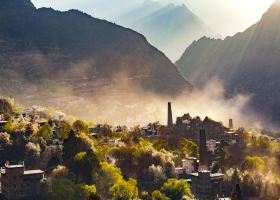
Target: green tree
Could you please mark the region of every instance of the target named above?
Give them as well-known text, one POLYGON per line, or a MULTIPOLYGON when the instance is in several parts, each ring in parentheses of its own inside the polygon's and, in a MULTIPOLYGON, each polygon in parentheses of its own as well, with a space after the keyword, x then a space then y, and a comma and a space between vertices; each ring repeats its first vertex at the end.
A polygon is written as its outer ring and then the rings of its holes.
POLYGON ((113 155, 117 160, 117 167, 119 167, 122 171, 125 174, 123 174, 126 178, 129 177, 136 177, 137 170, 139 169, 138 163, 135 157, 135 155, 140 154, 140 150, 134 147, 130 147, 124 146, 126 147, 121 147, 117 149, 114 150, 113 155))
POLYGON ((149 198, 149 193, 145 191, 141 192, 141 199, 146 200, 150 199, 149 198))
POLYGON ((148 176, 150 177, 152 182, 158 187, 159 187, 165 182, 167 178, 163 171, 163 168, 160 166, 151 165, 148 169, 147 177, 148 176))
POLYGON ((75 200, 79 199, 82 200, 86 200, 84 193, 80 186, 75 184, 75 183, 68 179, 64 178, 57 178, 53 180, 51 186, 51 190, 50 197, 47 199, 60 200, 75 200))
POLYGON ((13 107, 14 107, 13 103, 14 102, 7 98, 0 98, 0 114, 9 115, 13 112, 13 107))
POLYGON ((188 156, 193 157, 198 157, 198 145, 195 143, 189 140, 185 139, 183 139, 180 143, 180 149, 179 147, 180 156, 184 158, 184 157, 188 156))
POLYGON ((41 150, 39 144, 35 144, 35 143, 30 142, 25 145, 25 156, 26 166, 28 167, 32 167, 36 164, 40 157, 41 150))
POLYGON ((107 173, 103 174, 106 176, 102 177, 107 181, 105 182, 109 182, 113 185, 116 181, 117 182, 123 178, 121 172, 122 171, 118 168, 106 162, 102 162, 101 165, 101 169, 105 172, 107 173))
POLYGON ((5 148, 9 145, 13 144, 12 143, 12 141, 10 139, 10 135, 6 133, 0 133, 0 148, 4 149, 5 148))
POLYGON ((78 130, 80 132, 88 132, 88 127, 87 123, 81 120, 76 120, 73 124, 73 126, 74 130, 78 130))
POLYGON ((265 169, 265 164, 264 160, 260 157, 256 156, 246 156, 245 161, 241 164, 241 168, 243 171, 247 170, 251 170, 264 171, 265 169))
POLYGON ((87 200, 99 200, 100 198, 97 194, 97 193, 95 185, 82 185, 81 187, 84 192, 86 196, 87 200))
POLYGON ((120 169, 106 162, 102 162, 101 165, 101 174, 98 176, 103 177, 96 180, 98 180, 98 184, 96 184, 98 187, 98 191, 102 192, 101 193, 101 196, 105 198, 103 199, 111 199, 112 197, 111 193, 109 191, 112 186, 117 182, 123 179, 120 169))
POLYGON ((120 169, 106 162, 102 162, 101 165, 102 171, 101 175, 102 179, 99 180, 99 186, 101 186, 100 190, 104 190, 104 195, 107 199, 124 200, 130 200, 134 199, 138 197, 138 189, 136 185, 137 184, 136 180, 132 179, 127 180, 129 181, 124 180, 120 169), (111 196, 108 196, 108 192, 110 192, 111 196))
POLYGON ((71 126, 71 125, 66 122, 62 122, 58 125, 60 126, 58 133, 58 137, 61 139, 63 139, 63 140, 68 138, 69 136, 69 132, 70 132, 72 127, 71 126))
POLYGON ((99 169, 100 167, 99 162, 96 157, 96 155, 90 150, 86 152, 80 152, 75 155, 73 160, 69 166, 69 169, 75 173, 76 175, 76 182, 77 184, 80 178, 83 182, 87 183, 91 183, 92 182, 93 172, 99 169))
POLYGON ((166 195, 168 197, 173 200, 180 200, 184 197, 187 196, 185 197, 193 198, 193 194, 191 193, 190 186, 186 181, 182 179, 180 180, 172 179, 168 179, 160 189, 160 191, 166 195))
POLYGON ((3 128, 4 131, 8 133, 11 133, 13 129, 13 124, 12 120, 8 120, 8 121, 3 128))
POLYGON ((39 132, 39 136, 44 138, 46 140, 52 137, 53 135, 53 130, 50 126, 49 123, 45 123, 40 129, 39 132))
POLYGON ((172 200, 168 197, 163 193, 158 190, 157 190, 153 192, 152 195, 152 200, 172 200))
POLYGON ((123 139, 126 137, 126 133, 121 131, 117 132, 114 134, 114 137, 118 138, 123 139))
POLYGON ((135 179, 131 179, 131 178, 127 181, 126 181, 122 179, 117 182, 111 187, 109 191, 112 193, 113 197, 114 200, 132 200, 137 198, 138 196, 138 192, 137 183, 135 179))
POLYGON ((154 141, 153 146, 155 149, 159 150, 163 149, 167 149, 167 144, 166 140, 161 139, 159 140, 154 141))
POLYGON ((66 163, 71 162, 73 158, 76 154, 80 152, 95 151, 94 142, 87 134, 83 133, 82 133, 78 135, 72 130, 71 130, 68 135, 68 138, 64 140, 63 151, 63 158, 66 163))

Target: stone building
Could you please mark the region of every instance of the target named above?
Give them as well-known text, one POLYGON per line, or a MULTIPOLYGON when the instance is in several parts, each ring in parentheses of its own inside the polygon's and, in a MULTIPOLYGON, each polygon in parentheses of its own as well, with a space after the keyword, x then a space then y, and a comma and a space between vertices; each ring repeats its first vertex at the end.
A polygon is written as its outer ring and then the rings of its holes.
POLYGON ((206 144, 208 151, 214 153, 218 147, 221 143, 215 140, 207 140, 206 144))
POLYGON ((222 187, 222 183, 224 176, 224 174, 220 173, 212 173, 209 171, 205 170, 203 171, 199 171, 191 174, 192 176, 192 181, 191 185, 192 187, 192 191, 195 195, 197 199, 202 200, 206 200, 213 199, 217 196, 222 196, 223 192, 222 187))
POLYGON ((199 162, 197 158, 193 157, 189 157, 187 158, 182 160, 182 166, 184 170, 185 168, 185 172, 186 174, 190 174, 198 170, 198 168, 199 162))
POLYGON ((201 171, 207 170, 208 172, 209 168, 209 164, 208 153, 206 143, 206 134, 204 129, 202 129, 201 131, 200 129, 199 146, 199 166, 198 170, 201 171))
POLYGON ((232 130, 234 129, 233 123, 233 119, 229 119, 229 129, 232 130))
POLYGON ((167 122, 167 126, 168 128, 172 128, 173 126, 173 122, 172 111, 171 102, 168 102, 168 113, 167 120, 168 118, 167 122))
POLYGON ((221 196, 223 192, 222 189, 222 184, 224 176, 224 174, 220 173, 211 173, 209 170, 209 162, 206 144, 206 134, 204 129, 203 128, 200 132, 199 143, 199 163, 198 172, 195 172, 191 174, 191 181, 192 179, 191 185, 192 191, 195 195, 197 199, 202 200, 206 200, 213 199, 218 196, 221 196))
POLYGON ((14 200, 26 198, 31 199, 36 199, 36 197, 39 193, 39 189, 40 181, 44 179, 44 172, 41 170, 25 170, 25 166, 23 162, 19 163, 14 163, 6 162, 5 167, 2 167, 0 171, 1 177, 1 189, 2 195, 5 199, 10 200, 14 200))
POLYGON ((231 119, 229 124, 229 128, 226 127, 220 122, 215 121, 208 117, 206 117, 202 120, 198 117, 191 117, 190 114, 185 114, 181 117, 177 117, 176 124, 173 124, 172 118, 172 114, 171 103, 168 103, 168 113, 167 126, 163 127, 162 130, 159 130, 160 135, 168 137, 183 137, 198 143, 199 145, 199 160, 193 158, 189 158, 182 160, 182 166, 176 167, 175 171, 178 177, 186 179, 191 185, 192 191, 195 195, 197 199, 202 200, 208 200, 217 198, 217 196, 223 196, 223 184, 224 174, 220 173, 211 173, 209 166, 210 166, 210 152, 214 152, 218 146, 221 142, 225 142, 229 144, 237 143, 240 136, 237 132, 233 130, 233 122, 231 119))
POLYGON ((237 140, 238 136, 237 131, 233 129, 233 120, 229 118, 229 127, 225 127, 222 122, 215 121, 210 118, 206 116, 203 120, 199 117, 191 117, 189 113, 183 115, 183 116, 175 118, 177 123, 173 124, 173 117, 171 104, 172 103, 168 102, 167 119, 167 126, 164 126, 157 130, 156 129, 157 135, 172 135, 181 136, 186 138, 195 142, 199 140, 199 136, 200 130, 204 129, 206 133, 207 140, 215 140, 219 142, 223 141, 229 143, 227 144, 232 144, 232 142, 237 140))
POLYGON ((180 178, 189 178, 191 174, 198 171, 199 162, 197 158, 193 157, 187 157, 189 158, 182 159, 182 166, 178 167, 175 168, 175 172, 179 179, 180 178))

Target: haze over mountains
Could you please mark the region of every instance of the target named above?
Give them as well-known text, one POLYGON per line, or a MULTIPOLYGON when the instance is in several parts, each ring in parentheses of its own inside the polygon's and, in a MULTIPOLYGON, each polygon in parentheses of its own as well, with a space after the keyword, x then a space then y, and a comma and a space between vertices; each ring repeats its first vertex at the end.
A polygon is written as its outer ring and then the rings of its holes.
POLYGON ((0 90, 2 95, 11 95, 32 101, 38 99, 38 101, 63 102, 64 107, 72 101, 63 97, 68 96, 77 96, 91 100, 106 96, 109 102, 108 96, 116 98, 120 96, 123 100, 127 94, 135 93, 139 91, 168 96, 190 91, 191 86, 178 72, 176 68, 165 55, 149 44, 143 36, 133 31, 103 20, 97 19, 76 10, 71 10, 67 12, 59 12, 49 8, 36 9, 29 0, 0 0, 0 83, 0 90))
MULTIPOLYGON (((1 95, 12 95, 22 102, 30 104, 50 105, 58 107, 71 114, 75 112, 78 117, 89 116, 99 116, 105 118, 97 121, 107 122, 114 116, 113 122, 127 123, 123 117, 134 116, 150 121, 155 121, 164 115, 157 107, 165 108, 166 101, 170 98, 174 99, 182 93, 190 94, 192 87, 180 74, 175 66, 164 54, 148 43, 144 36, 130 29, 119 26, 113 23, 95 18, 76 10, 61 12, 48 8, 36 9, 29 0, 0 0, 0 89, 1 95), (155 112, 157 117, 150 118, 155 112), (152 106, 145 105, 152 102, 152 106)), ((280 97, 278 76, 279 54, 279 4, 274 4, 261 21, 244 32, 228 38, 221 40, 203 38, 192 44, 177 63, 180 72, 197 86, 206 85, 208 80, 217 76, 224 81, 228 98, 240 92, 252 95, 251 107, 276 122, 279 118, 275 111, 279 106, 278 101, 280 97)), ((216 116, 231 117, 233 112, 238 116, 240 110, 247 101, 243 100, 240 106, 238 99, 229 104, 223 100, 221 89, 214 84, 202 91, 194 91, 195 99, 180 101, 180 105, 188 106, 192 113, 203 115, 216 116), (223 114, 214 111, 224 105, 223 114), (227 105, 231 105, 236 110, 227 110, 227 105), (202 103, 207 107, 202 109, 202 103), (211 91, 216 97, 212 98, 211 91), (211 99, 214 104, 210 104, 211 99)), ((163 16, 172 16, 179 21, 178 13, 184 13, 188 9, 184 6, 164 5, 156 3, 145 9, 140 9, 139 12, 133 11, 134 18, 128 17, 127 23, 133 23, 136 19, 145 26, 149 24, 153 32, 152 26, 157 24, 155 19, 162 23, 162 32, 170 33, 164 27, 172 27, 173 22, 166 20, 163 16), (145 16, 149 16, 145 21, 145 16)), ((166 39, 177 41, 177 34, 170 34, 166 39)), ((132 124, 140 123, 136 119, 131 119, 132 124)), ((177 106, 178 110, 182 111, 181 107, 177 106)), ((190 15, 190 20, 195 16, 190 15)))
POLYGON ((279 78, 280 72, 280 2, 279 0, 273 4, 258 23, 252 26, 245 31, 232 37, 228 37, 224 40, 220 40, 210 39, 205 37, 191 44, 186 50, 182 57, 176 64, 180 72, 188 79, 197 86, 205 85, 210 78, 217 77, 224 82, 228 97, 237 93, 245 93, 253 96, 251 98, 250 106, 259 113, 267 117, 267 119, 278 123, 280 119, 279 111, 280 109, 280 80, 279 78))
POLYGON ((117 23, 130 28, 146 36, 147 40, 152 44, 158 48, 167 55, 170 59, 174 61, 178 59, 182 54, 185 49, 185 47, 195 40, 200 38, 205 35, 209 35, 213 34, 212 30, 184 5, 167 4, 157 1, 146 1, 140 6, 123 15, 118 19, 116 21, 117 23))

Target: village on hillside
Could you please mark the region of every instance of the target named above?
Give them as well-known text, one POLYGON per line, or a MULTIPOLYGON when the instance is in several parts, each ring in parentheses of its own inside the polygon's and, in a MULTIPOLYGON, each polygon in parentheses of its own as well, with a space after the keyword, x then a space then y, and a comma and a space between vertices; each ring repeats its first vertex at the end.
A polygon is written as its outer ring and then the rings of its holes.
POLYGON ((280 150, 279 141, 275 138, 253 134, 243 128, 235 128, 233 119, 229 119, 228 126, 207 117, 203 119, 186 114, 173 120, 172 105, 168 102, 167 109, 167 124, 163 125, 157 122, 152 122, 145 127, 137 126, 129 128, 125 126, 118 126, 114 127, 107 124, 96 124, 79 120, 70 119, 64 113, 37 106, 29 108, 18 108, 12 98, 0 98, 0 165, 1 199, 11 200, 22 199, 114 199, 120 200, 149 199, 153 200, 160 199, 168 200, 193 199, 205 200, 214 199, 254 199, 270 196, 272 200, 279 195, 280 177, 276 167, 278 160, 277 154, 280 150), (267 176, 272 177, 264 181, 267 176))

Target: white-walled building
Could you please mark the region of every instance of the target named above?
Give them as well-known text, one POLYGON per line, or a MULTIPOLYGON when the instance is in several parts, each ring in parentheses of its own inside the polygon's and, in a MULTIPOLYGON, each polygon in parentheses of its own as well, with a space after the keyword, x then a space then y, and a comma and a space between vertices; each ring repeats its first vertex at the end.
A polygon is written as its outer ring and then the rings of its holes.
POLYGON ((206 144, 208 151, 213 152, 213 154, 219 145, 221 143, 215 140, 208 140, 206 143, 206 144))
POLYGON ((187 175, 195 172, 196 170, 197 172, 198 167, 198 163, 199 163, 198 159, 193 157, 189 157, 185 159, 182 159, 182 166, 180 167, 175 168, 176 172, 176 174, 180 176, 181 175, 185 174, 187 175))

